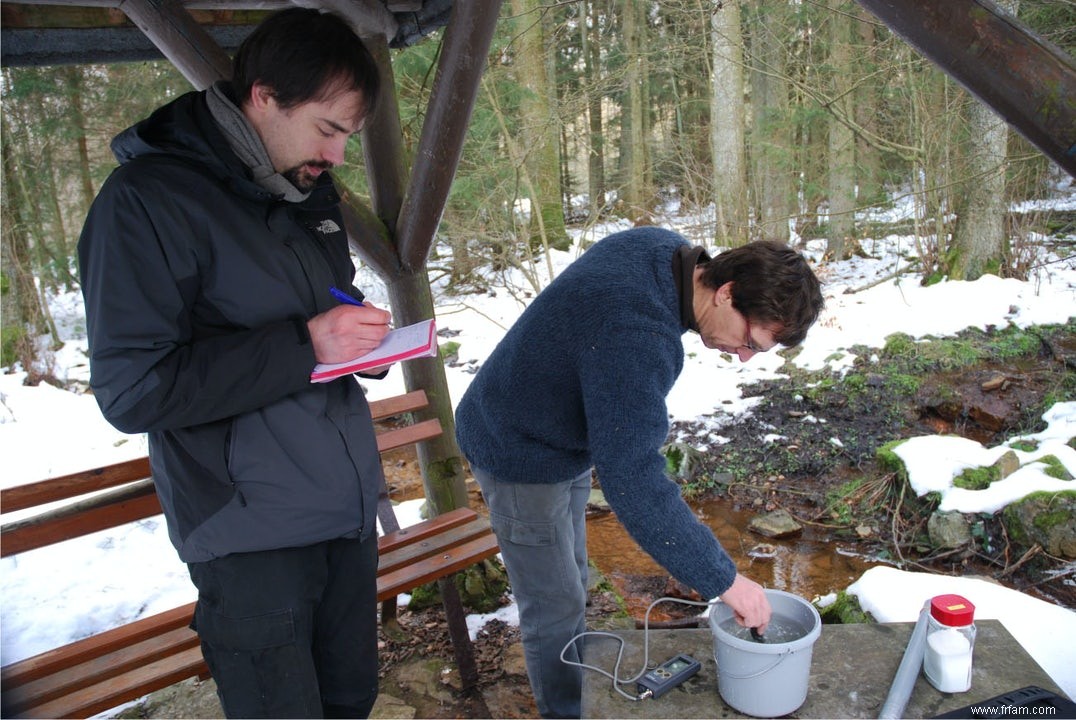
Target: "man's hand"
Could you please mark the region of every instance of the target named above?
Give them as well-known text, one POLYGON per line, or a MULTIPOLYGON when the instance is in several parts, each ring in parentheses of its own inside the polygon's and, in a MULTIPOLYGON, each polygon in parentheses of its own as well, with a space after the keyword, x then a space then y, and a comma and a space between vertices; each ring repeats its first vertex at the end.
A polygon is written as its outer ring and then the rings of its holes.
POLYGON ((735 614, 736 621, 739 625, 750 628, 757 628, 758 633, 763 635, 771 617, 772 609, 762 586, 738 573, 733 583, 727 591, 720 596, 721 600, 731 607, 735 614))
POLYGON ((316 359, 320 363, 334 363, 345 362, 361 356, 378 347, 389 331, 390 313, 366 303, 362 306, 340 305, 309 320, 308 327, 316 359))

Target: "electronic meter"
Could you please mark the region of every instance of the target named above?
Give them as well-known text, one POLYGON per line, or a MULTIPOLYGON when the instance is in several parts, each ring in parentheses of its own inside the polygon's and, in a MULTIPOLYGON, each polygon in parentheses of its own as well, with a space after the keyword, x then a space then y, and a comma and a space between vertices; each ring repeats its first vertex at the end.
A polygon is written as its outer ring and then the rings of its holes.
POLYGON ((645 697, 658 698, 696 674, 701 669, 701 663, 687 655, 680 654, 644 674, 637 682, 640 693, 645 697))

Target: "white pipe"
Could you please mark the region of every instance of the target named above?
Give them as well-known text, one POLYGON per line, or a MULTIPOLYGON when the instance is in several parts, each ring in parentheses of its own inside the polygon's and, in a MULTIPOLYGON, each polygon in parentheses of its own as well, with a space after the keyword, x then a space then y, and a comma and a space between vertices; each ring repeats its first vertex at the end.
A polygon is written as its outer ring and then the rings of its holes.
POLYGON ((928 611, 930 602, 929 598, 924 604, 910 638, 901 662, 895 675, 887 697, 878 716, 880 720, 894 720, 902 717, 923 662, 928 611))

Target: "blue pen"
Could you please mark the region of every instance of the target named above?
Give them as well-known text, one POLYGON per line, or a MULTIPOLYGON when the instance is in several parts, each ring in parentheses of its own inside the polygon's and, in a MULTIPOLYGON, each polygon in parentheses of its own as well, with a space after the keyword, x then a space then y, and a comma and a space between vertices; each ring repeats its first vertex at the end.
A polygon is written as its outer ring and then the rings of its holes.
POLYGON ((342 291, 335 287, 330 287, 329 292, 338 300, 344 303, 362 307, 364 303, 356 299, 350 295, 342 291))

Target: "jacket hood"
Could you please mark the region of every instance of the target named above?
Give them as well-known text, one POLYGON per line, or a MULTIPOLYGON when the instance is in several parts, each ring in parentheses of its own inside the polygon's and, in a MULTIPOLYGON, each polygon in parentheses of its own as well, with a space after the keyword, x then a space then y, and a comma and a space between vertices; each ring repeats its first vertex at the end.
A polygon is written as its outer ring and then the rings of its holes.
POLYGON ((118 163, 122 165, 144 156, 170 156, 203 166, 216 176, 230 181, 233 186, 249 186, 247 192, 267 194, 251 181, 247 169, 231 149, 208 108, 204 92, 192 92, 183 95, 153 112, 150 116, 121 132, 111 141, 111 149, 118 163))

